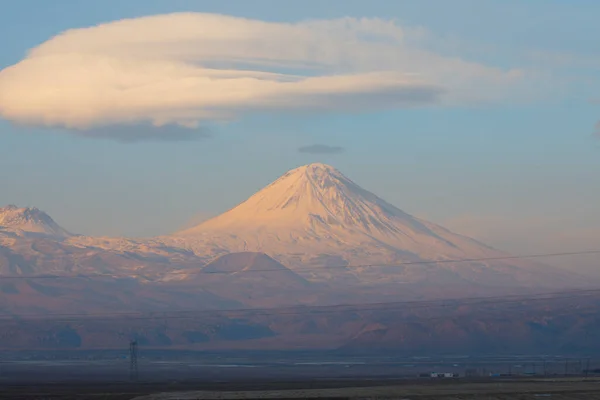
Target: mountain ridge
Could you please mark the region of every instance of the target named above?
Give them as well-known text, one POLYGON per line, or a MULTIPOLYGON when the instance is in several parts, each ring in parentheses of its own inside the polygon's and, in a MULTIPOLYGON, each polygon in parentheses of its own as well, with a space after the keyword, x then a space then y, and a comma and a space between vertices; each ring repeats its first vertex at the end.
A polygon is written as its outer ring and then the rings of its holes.
MULTIPOLYGON (((414 217, 359 186, 336 169, 328 165, 315 163, 292 169, 230 210, 193 227, 170 235, 139 239, 75 236, 63 232, 48 215, 36 209, 3 208, 19 216, 33 209, 42 222, 32 227, 42 231, 49 225, 57 234, 46 237, 63 241, 62 247, 45 245, 41 247, 32 242, 15 242, 13 238, 0 235, 0 245, 22 249, 30 263, 28 270, 33 271, 53 261, 52 252, 59 252, 61 262, 52 264, 52 273, 63 264, 71 269, 85 265, 86 274, 96 264, 106 272, 122 272, 126 274, 141 271, 154 279, 169 275, 171 270, 192 265, 205 265, 229 253, 251 252, 264 253, 308 281, 341 282, 348 284, 428 284, 518 285, 535 286, 569 282, 572 278, 554 268, 537 264, 527 260, 448 262, 452 260, 506 257, 505 253, 428 221, 414 217), (116 266, 101 260, 118 260, 116 266), (167 270, 157 268, 171 265, 167 270)), ((13 228, 23 225, 21 220, 12 218, 13 228)), ((19 270, 12 260, 9 270, 19 270)))
MULTIPOLYGON (((155 312, 193 311, 172 319, 166 332, 164 320, 125 317, 112 320, 75 323, 69 332, 76 337, 76 347, 122 345, 123 332, 143 331, 152 346, 192 346, 199 349, 229 348, 319 348, 325 346, 356 348, 393 347, 412 350, 444 343, 450 348, 469 349, 474 343, 486 350, 512 335, 509 342, 529 346, 554 337, 556 329, 569 336, 575 323, 593 324, 594 319, 588 316, 560 322, 546 329, 553 312, 546 312, 546 303, 526 302, 517 306, 532 313, 515 312, 514 304, 498 308, 497 303, 458 301, 470 297, 509 296, 593 287, 593 283, 525 259, 480 260, 487 257, 506 257, 507 254, 425 220, 414 217, 364 189, 332 167, 322 164, 311 164, 290 171, 227 212, 177 234, 138 239, 65 235, 50 217, 40 210, 13 206, 3 208, 5 228, 0 228, 0 276, 18 276, 23 279, 5 279, 0 285, 0 316, 86 313, 155 312), (413 311, 396 305, 402 301, 410 303, 440 301, 440 310, 416 306, 413 311), (332 306, 335 311, 330 313, 310 312, 312 306, 332 306), (61 279, 36 280, 35 275, 55 275, 61 279), (262 308, 274 309, 272 313, 252 311, 262 308), (291 312, 285 307, 299 307, 300 313, 291 312), (449 321, 437 321, 438 316, 449 317, 449 321), (379 304, 383 309, 373 311, 373 304, 379 304), (231 341, 231 333, 241 340, 231 341), (526 331, 527 341, 520 337, 526 331)), ((12 348, 48 346, 47 335, 63 338, 64 324, 40 320, 37 326, 16 318, 4 345, 12 348)), ((570 317, 582 304, 597 309, 587 296, 576 301, 565 296, 558 311, 567 310, 570 317)), ((568 337, 576 341, 587 326, 568 337)))

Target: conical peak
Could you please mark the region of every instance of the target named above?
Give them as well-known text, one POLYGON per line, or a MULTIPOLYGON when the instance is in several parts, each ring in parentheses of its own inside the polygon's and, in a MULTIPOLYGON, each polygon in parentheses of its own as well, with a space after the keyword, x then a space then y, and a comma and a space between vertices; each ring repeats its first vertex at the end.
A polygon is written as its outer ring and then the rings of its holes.
MULTIPOLYGON (((267 212, 278 209, 290 209, 302 203, 309 203, 314 206, 321 202, 325 197, 334 198, 344 197, 344 193, 354 190, 358 187, 334 167, 320 163, 313 163, 293 169, 284 174, 265 188, 258 192, 246 202, 255 203, 267 212)), ((309 208, 309 204, 304 204, 309 208)))
MULTIPOLYGON (((182 233, 193 233, 205 230, 254 230, 260 227, 267 229, 283 228, 315 232, 322 224, 327 230, 332 226, 349 230, 356 229, 371 231, 370 225, 380 220, 404 216, 404 213, 357 185, 335 168, 325 164, 315 163, 302 166, 289 171, 242 203, 225 213, 188 230, 182 233)), ((389 225, 386 221, 376 224, 380 226, 389 225)))

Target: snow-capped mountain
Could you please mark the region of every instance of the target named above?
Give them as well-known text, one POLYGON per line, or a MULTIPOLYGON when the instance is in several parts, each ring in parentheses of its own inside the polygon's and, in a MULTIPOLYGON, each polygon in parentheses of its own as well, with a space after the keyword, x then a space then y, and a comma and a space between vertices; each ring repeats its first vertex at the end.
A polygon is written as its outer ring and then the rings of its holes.
MULTIPOLYGON (((279 348, 308 348, 331 343, 340 346, 372 348, 376 344, 413 347, 455 338, 443 345, 479 343, 486 349, 504 337, 481 341, 491 332, 498 332, 507 327, 518 330, 518 342, 530 331, 531 344, 539 342, 539 324, 548 322, 546 311, 527 315, 527 302, 502 309, 488 303, 475 314, 473 301, 452 305, 448 298, 499 296, 595 287, 594 282, 528 260, 508 259, 508 255, 469 238, 410 215, 357 185, 333 167, 322 164, 310 164, 290 171, 231 210, 191 228, 167 236, 135 239, 71 235, 38 208, 0 207, 0 277, 19 275, 24 279, 5 279, 0 286, 0 316, 19 314, 111 313, 118 310, 123 312, 263 308, 302 306, 300 313, 283 307, 280 314, 250 311, 247 318, 238 312, 218 318, 202 314, 195 329, 189 320, 176 318, 166 337, 162 319, 150 321, 143 332, 157 332, 156 346, 165 347, 165 338, 175 345, 225 346, 232 342, 230 332, 249 332, 247 346, 254 348, 270 341, 279 348), (385 307, 385 302, 444 299, 442 309, 385 307), (353 307, 332 308, 336 313, 327 317, 306 307, 341 304, 365 304, 366 314, 353 307), (418 318, 428 321, 452 311, 464 317, 439 324, 414 325, 418 318), (61 275, 62 279, 34 279, 34 275, 61 275), (407 331, 404 317, 411 317, 412 331, 407 331), (378 303, 387 309, 374 312, 371 304, 378 303), (435 333, 423 343, 423 331, 435 333)), ((125 318, 111 321, 103 328, 75 324, 86 346, 122 345, 122 332, 138 331, 141 327, 125 318)), ((37 330, 28 325, 16 334, 8 335, 3 345, 13 348, 48 345, 47 337, 65 337, 42 326, 37 330)), ((570 310, 594 303, 586 298, 579 303, 561 303, 559 310, 570 310)), ((558 329, 566 329, 580 322, 562 322, 558 329)))
POLYGON ((18 207, 14 205, 10 205, 0 208, 0 231, 4 230, 27 235, 28 234, 39 235, 60 238, 66 238, 72 236, 69 232, 61 227, 46 213, 36 208, 22 207, 18 207))
MULTIPOLYGON (((242 251, 263 251, 293 269, 314 265, 314 273, 319 273, 321 278, 328 278, 329 268, 319 271, 318 266, 369 264, 389 264, 405 262, 500 257, 505 254, 467 237, 452 232, 436 224, 413 217, 359 186, 333 167, 317 163, 293 169, 231 210, 191 228, 176 233, 166 240, 170 243, 189 248, 200 254, 220 254, 242 251)), ((532 270, 538 271, 538 266, 516 260, 509 265, 501 262, 449 264, 440 266, 422 265, 412 268, 353 268, 347 272, 362 280, 383 282, 396 280, 409 281, 434 280, 444 282, 464 281, 510 283, 525 277, 533 279, 532 270)))
POLYGON ((344 248, 355 251, 364 246, 385 251, 399 251, 405 255, 409 254, 433 259, 441 256, 458 257, 466 255, 481 256, 492 254, 494 250, 468 238, 454 234, 437 225, 415 218, 360 187, 336 169, 325 164, 315 163, 291 170, 241 204, 229 211, 189 229, 176 233, 176 236, 187 238, 228 235, 242 239, 249 250, 261 250, 281 247, 282 252, 295 253, 301 250, 309 254, 317 255, 328 249, 344 248))
MULTIPOLYGON (((0 207, 0 255, 5 254, 5 262, 0 258, 0 271, 39 273, 83 272, 88 273, 102 272, 133 277, 137 274, 151 280, 181 281, 186 279, 185 268, 201 268, 221 256, 232 253, 249 252, 265 253, 305 279, 338 284, 398 284, 514 286, 544 286, 570 283, 573 278, 552 268, 524 260, 499 260, 456 262, 451 260, 505 257, 506 254, 435 224, 412 216, 362 188, 331 166, 316 163, 293 169, 231 210, 191 228, 167 236, 139 239, 74 236, 59 226, 45 213, 36 208, 0 207), (177 279, 170 275, 175 271, 177 279)), ((265 272, 263 279, 276 279, 277 271, 265 272)))

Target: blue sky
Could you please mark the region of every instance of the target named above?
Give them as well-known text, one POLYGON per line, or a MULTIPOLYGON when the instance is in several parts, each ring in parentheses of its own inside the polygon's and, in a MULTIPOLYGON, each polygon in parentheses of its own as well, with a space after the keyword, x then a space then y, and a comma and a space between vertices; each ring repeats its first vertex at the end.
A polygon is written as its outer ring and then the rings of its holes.
MULTIPOLYGON (((503 71, 518 69, 532 73, 501 93, 502 85, 468 80, 447 83, 451 93, 459 93, 447 104, 389 108, 383 103, 368 109, 334 109, 329 112, 297 111, 298 103, 290 103, 291 110, 268 109, 255 111, 236 104, 235 116, 226 122, 202 121, 203 134, 192 140, 118 140, 122 120, 103 128, 104 138, 91 138, 59 124, 27 123, 0 110, 0 202, 36 206, 49 212, 58 222, 72 231, 98 235, 152 235, 174 231, 191 218, 225 211, 290 168, 316 161, 329 163, 366 188, 407 211, 514 251, 600 247, 600 139, 593 136, 600 114, 600 58, 598 47, 600 3, 596 1, 509 0, 437 1, 260 1, 142 0, 116 1, 18 0, 0 4, 0 70, 24 60, 28 51, 70 28, 83 28, 123 19, 176 12, 216 13, 273 23, 295 23, 306 20, 334 20, 342 17, 395 19, 397 25, 410 31, 408 38, 417 48, 448 60, 458 59, 503 71), (297 148, 317 144, 344 148, 338 154, 311 154, 299 152, 297 148)), ((443 86, 452 74, 443 72, 434 83, 443 86)), ((412 73, 420 73, 419 65, 408 60, 412 73)))

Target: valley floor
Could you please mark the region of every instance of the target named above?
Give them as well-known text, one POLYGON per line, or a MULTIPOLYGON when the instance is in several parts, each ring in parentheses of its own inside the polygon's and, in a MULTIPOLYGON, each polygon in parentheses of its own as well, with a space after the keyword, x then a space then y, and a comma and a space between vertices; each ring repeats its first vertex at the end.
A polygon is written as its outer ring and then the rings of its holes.
POLYGON ((600 399, 600 362, 597 354, 590 357, 534 355, 472 356, 405 356, 389 354, 345 354, 314 352, 231 352, 227 353, 169 352, 145 350, 138 361, 138 382, 130 381, 130 362, 125 351, 105 351, 91 352, 22 352, 0 353, 0 399, 83 399, 131 400, 248 399, 314 398, 327 399, 452 399, 525 400, 543 397, 555 399, 600 399), (450 372, 458 374, 459 378, 433 379, 429 377, 429 372, 450 372))
POLYGON ((123 383, 103 384, 81 383, 33 385, 29 384, 0 386, 0 399, 53 399, 72 400, 76 399, 145 400, 238 399, 382 399, 447 400, 471 399, 502 400, 524 400, 544 398, 559 400, 600 399, 600 379, 594 378, 573 377, 568 378, 540 379, 536 380, 438 381, 423 380, 419 381, 398 381, 356 380, 352 382, 329 380, 318 381, 270 382, 260 382, 197 383, 145 384, 123 383))

